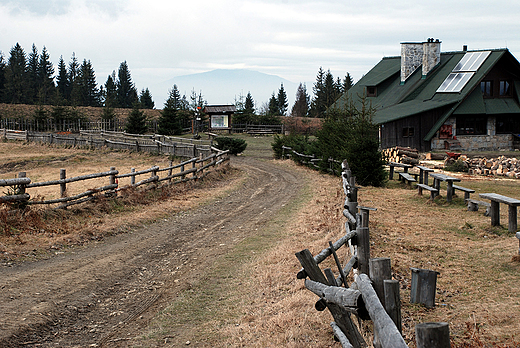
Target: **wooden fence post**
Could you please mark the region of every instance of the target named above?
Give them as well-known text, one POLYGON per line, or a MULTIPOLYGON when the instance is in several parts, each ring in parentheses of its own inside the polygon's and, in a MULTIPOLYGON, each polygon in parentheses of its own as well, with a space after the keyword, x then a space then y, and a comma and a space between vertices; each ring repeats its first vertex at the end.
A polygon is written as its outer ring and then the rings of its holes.
MULTIPOLYGON (((116 179, 115 174, 111 174, 109 177, 109 184, 112 185, 116 184, 116 179)), ((110 171, 115 171, 116 169, 116 167, 110 167, 110 171)), ((114 189, 113 192, 116 197, 117 195, 117 190, 114 189)))
POLYGON ((358 268, 360 273, 369 274, 370 247, 369 228, 365 227, 357 227, 358 257, 358 268))
POLYGON ((170 177, 168 180, 169 183, 171 183, 172 179, 171 180, 172 171, 173 161, 170 161, 169 164, 168 176, 170 177))
MULTIPOLYGON (((196 161, 194 161, 196 160, 192 161, 192 169, 196 169, 196 161)), ((193 178, 195 179, 197 178, 197 174, 195 170, 193 173, 193 178)))
MULTIPOLYGON (((366 343, 359 332, 357 328, 353 323, 349 313, 345 309, 333 303, 327 303, 327 307, 333 316, 336 323, 346 335, 353 346, 357 348, 366 347, 366 343)), ((314 258, 308 249, 306 249, 295 254, 306 273, 311 280, 328 285, 327 279, 318 266, 314 258)))
POLYGON ((410 303, 420 303, 425 305, 426 307, 433 308, 435 304, 436 283, 438 272, 430 270, 414 268, 411 268, 412 273, 411 282, 411 294, 410 303))
POLYGON ((450 348, 449 328, 449 324, 446 322, 431 322, 425 323, 417 324, 415 328, 416 334, 416 340, 417 348, 450 348))
MULTIPOLYGON (((60 195, 62 198, 66 196, 66 183, 60 183, 60 195)), ((62 169, 64 168, 60 169, 60 180, 65 180, 66 178, 66 169, 62 169)))
MULTIPOLYGON (((131 185, 135 185, 136 177, 135 175, 131 175, 131 185)), ((135 173, 136 169, 135 171, 135 168, 131 168, 131 173, 135 173)))
MULTIPOLYGON (((25 194, 26 192, 26 185, 24 184, 20 184, 19 187, 20 189, 18 193, 16 194, 25 194)), ((18 178, 25 178, 26 176, 26 172, 19 172, 18 174, 18 178)))
MULTIPOLYGON (((385 307, 384 280, 391 279, 391 265, 390 258, 374 258, 369 260, 369 275, 372 282, 372 285, 383 307, 385 307)), ((381 343, 379 338, 379 334, 374 327, 374 347, 381 348, 381 343)))
MULTIPOLYGON (((185 172, 184 171, 185 169, 185 165, 183 163, 180 168, 181 173, 185 172)), ((183 174, 181 176, 181 181, 184 181, 185 179, 185 175, 183 174)))
POLYGON ((385 309, 388 314, 395 324, 400 333, 402 333, 401 305, 399 286, 399 281, 390 279, 391 280, 384 280, 385 309))

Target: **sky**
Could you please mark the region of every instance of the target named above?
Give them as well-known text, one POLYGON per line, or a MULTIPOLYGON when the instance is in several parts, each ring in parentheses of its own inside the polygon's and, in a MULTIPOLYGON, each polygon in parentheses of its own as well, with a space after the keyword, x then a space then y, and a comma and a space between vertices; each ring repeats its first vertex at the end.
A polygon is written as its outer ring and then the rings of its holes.
MULTIPOLYGON (((460 50, 464 44, 470 49, 508 48, 516 58, 520 59, 520 1, 445 0, 425 1, 394 0, 390 1, 378 0, 351 1, 347 0, 192 0, 0 0, 0 50, 7 59, 12 47, 18 42, 28 54, 33 44, 41 51, 44 45, 51 56, 51 60, 56 66, 61 55, 68 64, 73 52, 80 61, 91 60, 99 84, 104 84, 109 74, 118 69, 121 62, 126 61, 137 89, 149 88, 157 108, 161 108, 168 94, 168 90, 153 88, 174 77, 220 69, 246 69, 279 76, 297 84, 305 83, 310 94, 319 68, 330 70, 334 77, 343 78, 348 71, 356 82, 385 56, 399 56, 401 42, 421 42, 431 38, 440 39, 442 52, 460 50)), ((220 103, 202 92, 211 104, 220 103)), ((295 95, 296 91, 286 90, 287 94, 295 95)), ((268 101, 255 99, 258 104, 268 101)), ((236 95, 244 91, 231 91, 236 95)))

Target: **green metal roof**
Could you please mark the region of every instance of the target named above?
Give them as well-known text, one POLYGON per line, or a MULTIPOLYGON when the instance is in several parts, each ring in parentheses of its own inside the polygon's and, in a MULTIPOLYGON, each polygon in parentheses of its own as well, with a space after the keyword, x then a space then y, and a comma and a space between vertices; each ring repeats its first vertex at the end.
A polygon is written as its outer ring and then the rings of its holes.
MULTIPOLYGON (((440 63, 426 76, 422 76, 421 68, 418 68, 402 85, 400 80, 401 56, 384 58, 362 78, 344 95, 331 107, 342 109, 349 99, 357 106, 361 105, 360 97, 364 96, 366 86, 376 86, 378 96, 366 98, 376 111, 373 119, 375 123, 380 124, 411 116, 442 107, 451 107, 435 124, 423 140, 429 141, 451 114, 507 113, 518 112, 518 104, 511 99, 483 99, 480 89, 480 82, 500 59, 506 54, 511 55, 507 49, 489 50, 491 53, 460 92, 454 93, 440 93, 436 91, 467 51, 441 53, 440 63)), ((515 80, 515 92, 520 93, 520 87, 515 80)))

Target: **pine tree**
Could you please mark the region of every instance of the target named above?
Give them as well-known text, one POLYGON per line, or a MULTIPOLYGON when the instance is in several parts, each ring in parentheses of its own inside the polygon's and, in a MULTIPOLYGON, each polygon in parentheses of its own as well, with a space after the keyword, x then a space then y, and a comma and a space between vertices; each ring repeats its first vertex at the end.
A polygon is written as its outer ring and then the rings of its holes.
POLYGON ((323 117, 326 109, 324 105, 325 95, 324 83, 325 77, 325 73, 320 66, 317 76, 316 81, 313 87, 314 97, 312 101, 310 109, 310 113, 311 117, 323 117))
POLYGON ((104 106, 107 107, 114 108, 119 106, 117 92, 117 80, 116 75, 114 70, 111 75, 108 76, 104 86, 103 94, 104 102, 104 106))
POLYGON ((349 90, 353 85, 353 80, 350 74, 349 75, 348 71, 343 81, 342 86, 342 93, 343 93, 349 90))
POLYGON ((0 50, 0 103, 5 103, 6 101, 6 96, 5 85, 6 79, 5 77, 7 65, 4 56, 2 52, 0 50))
POLYGON ((58 65, 58 75, 56 79, 57 85, 57 89, 59 93, 63 99, 68 100, 70 97, 70 83, 67 71, 67 67, 63 58, 63 56, 60 56, 60 59, 58 65))
POLYGON ((79 74, 80 65, 74 51, 68 66, 69 91, 67 94, 69 98, 66 98, 71 105, 77 105, 80 99, 80 91, 78 87, 78 83, 77 78, 79 74))
POLYGON ((281 83, 281 86, 278 93, 277 98, 278 111, 277 115, 284 116, 286 116, 288 106, 288 102, 286 93, 284 89, 283 83, 281 83))
POLYGON ((169 92, 169 96, 165 103, 162 111, 158 121, 158 133, 162 135, 177 135, 182 134, 182 127, 180 111, 183 110, 183 104, 181 96, 176 84, 172 88, 169 92))
POLYGON ((44 46, 40 55, 38 75, 39 84, 38 87, 38 99, 40 103, 47 104, 51 99, 54 94, 55 85, 54 82, 54 68, 52 62, 50 62, 50 56, 45 46, 44 46))
POLYGON ((26 54, 22 47, 17 43, 11 50, 6 70, 5 77, 6 81, 5 82, 6 99, 8 102, 17 104, 22 103, 28 103, 29 88, 26 54))
POLYGON ((141 108, 146 109, 154 109, 155 105, 152 99, 152 96, 148 88, 142 90, 139 99, 139 101, 141 105, 141 108))
POLYGON ((298 87, 296 95, 296 99, 291 112, 291 116, 296 117, 308 117, 310 98, 307 93, 305 84, 300 83, 299 87, 298 87))
POLYGON ((80 67, 78 77, 77 75, 76 81, 77 81, 76 85, 78 89, 78 95, 79 97, 77 105, 84 106, 100 106, 101 102, 100 93, 98 88, 94 71, 91 64, 90 60, 84 60, 80 67))
POLYGON ((124 108, 128 108, 133 107, 134 104, 139 101, 137 91, 132 81, 130 72, 126 60, 120 64, 118 73, 117 88, 117 92, 119 105, 117 106, 124 108))
POLYGON ((135 103, 133 108, 128 117, 125 129, 127 133, 134 134, 142 134, 146 133, 147 129, 146 120, 146 116, 143 111, 139 109, 139 104, 135 103))
POLYGON ((275 96, 274 92, 273 92, 268 104, 268 111, 267 115, 269 116, 273 116, 278 115, 279 111, 278 102, 277 98, 275 96))
POLYGON ((27 99, 31 105, 37 98, 40 83, 39 72, 39 54, 37 49, 34 43, 33 43, 31 52, 28 57, 27 67, 28 85, 29 91, 28 89, 29 96, 28 94, 27 99))
POLYGON ((244 109, 244 113, 249 115, 254 116, 255 114, 255 104, 252 96, 250 92, 248 92, 248 93, 245 100, 244 109))

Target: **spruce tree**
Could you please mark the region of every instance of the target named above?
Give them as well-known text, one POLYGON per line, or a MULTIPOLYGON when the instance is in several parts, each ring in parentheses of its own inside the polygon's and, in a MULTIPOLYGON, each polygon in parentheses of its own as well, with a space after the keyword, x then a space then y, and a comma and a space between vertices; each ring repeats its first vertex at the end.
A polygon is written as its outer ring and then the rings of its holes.
POLYGON ((5 81, 6 81, 5 77, 7 65, 4 56, 2 52, 0 50, 0 103, 5 103, 6 101, 5 81))
POLYGON ((291 116, 296 117, 308 117, 310 98, 307 93, 305 84, 300 83, 300 84, 297 90, 295 102, 291 111, 291 116))
POLYGON ((177 135, 182 134, 182 123, 180 112, 183 108, 183 104, 181 96, 176 84, 172 88, 169 92, 169 96, 165 103, 162 111, 158 121, 158 133, 162 135, 177 135))
POLYGON ((78 89, 78 97, 77 101, 79 106, 100 106, 101 102, 101 98, 100 93, 98 88, 94 71, 90 60, 84 60, 80 67, 78 77, 77 75, 76 81, 77 81, 76 85, 78 89))
POLYGON ((38 98, 39 102, 44 104, 48 104, 54 94, 55 85, 54 82, 54 68, 52 63, 50 60, 50 56, 45 46, 44 46, 40 55, 38 75, 39 82, 38 89, 38 98))
POLYGON ((349 90, 353 85, 353 80, 350 74, 347 71, 347 73, 344 79, 343 78, 342 87, 342 93, 343 93, 349 90))
POLYGON ((111 75, 108 76, 104 86, 104 96, 103 94, 104 102, 104 106, 107 107, 112 108, 119 107, 118 97, 117 92, 117 80, 116 75, 114 70, 111 75))
POLYGON ((38 99, 37 98, 40 83, 39 72, 39 54, 37 48, 33 42, 31 53, 29 53, 27 64, 28 91, 29 95, 27 97, 27 101, 31 104, 38 99))
POLYGON ((79 100, 81 99, 80 94, 80 90, 79 90, 77 78, 79 74, 80 65, 74 51, 68 66, 69 91, 67 92, 68 98, 67 99, 71 105, 78 105, 79 100))
POLYGON ((119 107, 126 108, 133 107, 134 104, 139 101, 137 91, 132 81, 130 72, 126 60, 120 64, 118 73, 117 90, 118 97, 119 107))
POLYGON ((146 133, 147 129, 146 120, 146 116, 143 111, 139 109, 139 104, 135 103, 133 108, 128 117, 126 123, 125 132, 132 134, 142 134, 146 133))
POLYGON ((29 88, 29 84, 27 70, 27 61, 25 52, 18 42, 10 51, 10 55, 6 69, 5 78, 6 79, 5 83, 6 99, 9 103, 13 103, 17 104, 22 103, 28 103, 29 88))
POLYGON ((142 90, 139 99, 139 101, 141 105, 141 108, 146 109, 154 109, 155 105, 152 99, 152 96, 148 88, 142 90))
POLYGON ((282 82, 281 86, 278 92, 277 99, 278 111, 277 115, 284 116, 286 116, 288 106, 288 102, 286 93, 282 82))
POLYGON ((248 92, 248 93, 245 100, 244 109, 244 113, 245 113, 252 116, 255 115, 255 105, 254 100, 250 92, 248 92))
POLYGON ((275 92, 273 92, 268 104, 268 111, 267 115, 270 116, 276 116, 279 114, 279 110, 278 101, 274 93, 275 92))
POLYGON ((70 97, 70 83, 67 71, 67 67, 62 55, 60 58, 58 65, 58 75, 56 79, 57 89, 59 93, 63 99, 68 100, 70 97))

